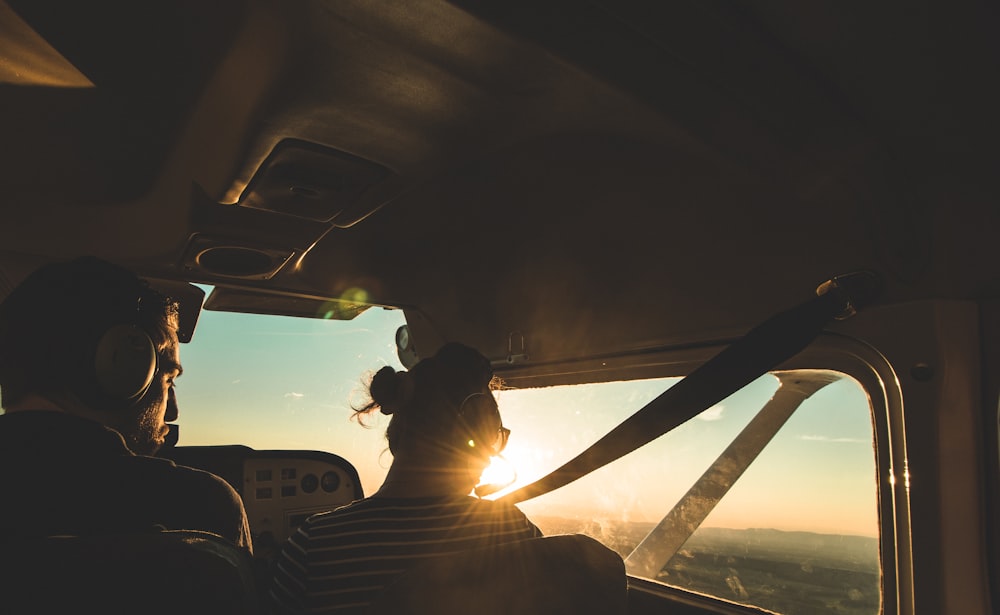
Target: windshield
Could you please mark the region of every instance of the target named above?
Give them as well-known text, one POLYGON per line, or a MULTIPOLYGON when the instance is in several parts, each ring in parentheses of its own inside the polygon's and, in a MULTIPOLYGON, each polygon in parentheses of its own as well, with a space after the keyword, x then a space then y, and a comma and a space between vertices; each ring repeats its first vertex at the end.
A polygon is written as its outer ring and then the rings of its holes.
MULTIPOLYGON (((692 491, 776 395, 783 374, 811 374, 811 370, 766 375, 672 431, 619 460, 553 492, 518 505, 547 534, 580 532, 593 536, 623 555, 631 575, 781 612, 877 613, 880 607, 879 525, 872 411, 863 387, 846 375, 828 371, 829 380, 768 433, 760 451, 735 474, 726 470, 732 483, 668 552, 647 536, 678 507, 690 506, 692 491), (636 564, 637 558, 651 556, 653 567, 636 564)), ((389 418, 376 413, 365 427, 353 420, 351 406, 359 403, 366 378, 385 365, 403 370, 395 351, 395 331, 405 322, 401 311, 371 308, 349 322, 203 311, 194 339, 181 350, 185 372, 178 385, 180 446, 240 444, 259 449, 321 450, 342 456, 357 468, 365 495, 378 489, 392 461, 383 433, 389 418)), ((497 392, 504 425, 512 430, 504 456, 486 471, 485 482, 513 483, 498 496, 543 476, 568 461, 680 379, 664 378, 497 392)))
POLYGON ((240 444, 260 450, 316 450, 336 453, 356 466, 366 495, 379 488, 391 460, 383 434, 388 417, 366 418, 367 428, 352 420, 351 404, 360 401, 366 376, 387 364, 403 370, 395 353, 395 332, 404 322, 402 311, 372 308, 349 321, 343 321, 202 311, 194 338, 180 350, 185 373, 176 386, 180 415, 180 446, 240 444))

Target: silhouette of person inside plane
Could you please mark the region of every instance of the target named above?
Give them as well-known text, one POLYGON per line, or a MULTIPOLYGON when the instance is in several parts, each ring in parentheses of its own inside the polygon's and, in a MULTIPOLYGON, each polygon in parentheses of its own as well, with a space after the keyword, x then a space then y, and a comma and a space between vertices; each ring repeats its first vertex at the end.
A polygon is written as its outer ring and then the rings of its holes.
POLYGON ((90 256, 44 265, 26 278, 0 305, 0 392, 5 413, 0 416, 0 478, 8 498, 0 510, 0 531, 5 536, 91 535, 143 531, 157 528, 199 530, 219 534, 251 552, 252 547, 246 514, 240 496, 218 476, 151 456, 163 444, 169 430, 166 423, 179 417, 174 385, 181 372, 177 334, 179 306, 127 270, 90 256))
POLYGON ((498 384, 488 360, 474 349, 452 342, 405 373, 386 366, 375 374, 368 388, 370 402, 355 410, 359 419, 377 410, 392 417, 385 433, 393 460, 385 481, 375 494, 344 507, 310 517, 287 542, 278 558, 270 596, 280 612, 299 612, 336 608, 338 613, 361 613, 384 587, 409 568, 419 565, 421 558, 542 536, 539 530, 513 505, 478 498, 470 495, 491 458, 503 450, 510 432, 504 427, 491 389, 498 384))

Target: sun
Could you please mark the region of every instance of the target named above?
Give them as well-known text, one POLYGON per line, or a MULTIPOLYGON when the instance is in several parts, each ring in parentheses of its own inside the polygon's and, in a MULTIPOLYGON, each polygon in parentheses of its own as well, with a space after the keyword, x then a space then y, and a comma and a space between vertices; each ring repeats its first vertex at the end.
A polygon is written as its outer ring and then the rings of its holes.
POLYGON ((545 456, 532 448, 523 445, 519 446, 511 444, 501 456, 492 458, 490 465, 485 469, 481 476, 481 484, 498 486, 502 485, 501 492, 506 492, 527 484, 541 477, 554 468, 547 468, 544 462, 545 456))
POLYGON ((512 485, 517 479, 517 472, 515 466, 505 457, 493 457, 490 464, 483 472, 480 479, 481 484, 500 485, 512 485))

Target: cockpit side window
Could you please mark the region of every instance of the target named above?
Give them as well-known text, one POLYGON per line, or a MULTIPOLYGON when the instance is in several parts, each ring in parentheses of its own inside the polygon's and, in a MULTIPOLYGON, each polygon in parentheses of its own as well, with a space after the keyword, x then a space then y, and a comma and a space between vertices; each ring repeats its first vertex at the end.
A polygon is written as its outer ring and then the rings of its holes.
MULTIPOLYGON (((862 385, 845 374, 822 370, 800 370, 767 374, 694 419, 627 456, 567 486, 519 505, 546 534, 578 532, 597 538, 623 556, 631 576, 777 612, 844 613, 879 613, 881 606, 878 501, 872 410, 862 385)), ((513 432, 505 461, 516 468, 522 485, 562 464, 679 379, 659 379, 501 392, 500 405, 513 432), (556 428, 563 434, 558 440, 550 436, 556 428)))

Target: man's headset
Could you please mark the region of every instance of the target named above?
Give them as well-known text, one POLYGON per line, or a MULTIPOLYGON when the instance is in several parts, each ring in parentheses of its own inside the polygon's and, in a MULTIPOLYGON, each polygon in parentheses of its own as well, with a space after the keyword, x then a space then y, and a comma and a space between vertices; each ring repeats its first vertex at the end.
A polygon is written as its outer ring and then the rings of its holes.
POLYGON ((155 343, 143 327, 146 310, 158 311, 167 305, 166 298, 132 273, 111 263, 91 257, 83 257, 70 261, 44 265, 30 275, 3 300, 0 310, 5 347, 0 349, 0 360, 15 380, 41 392, 63 389, 91 407, 122 411, 131 407, 149 390, 159 366, 155 343))
POLYGON ((156 347, 151 337, 139 324, 144 301, 155 305, 165 303, 165 298, 140 281, 123 272, 109 271, 106 276, 109 287, 107 300, 98 302, 103 312, 92 319, 93 326, 76 340, 79 345, 73 352, 78 364, 70 368, 78 377, 72 379, 72 391, 85 403, 95 408, 122 410, 130 408, 146 394, 153 382, 159 366, 159 359, 156 347))
POLYGON ((151 386, 158 368, 158 356, 154 343, 147 333, 134 324, 116 324, 107 329, 98 339, 93 352, 93 368, 98 389, 101 396, 112 401, 114 405, 130 405, 142 398, 151 386))

